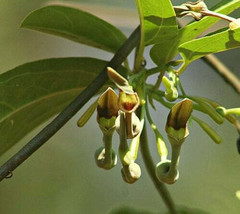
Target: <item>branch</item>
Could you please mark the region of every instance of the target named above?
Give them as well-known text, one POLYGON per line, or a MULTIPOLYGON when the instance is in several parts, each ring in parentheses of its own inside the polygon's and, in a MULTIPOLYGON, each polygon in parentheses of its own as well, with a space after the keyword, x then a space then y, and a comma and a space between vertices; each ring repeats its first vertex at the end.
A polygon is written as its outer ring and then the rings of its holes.
POLYGON ((224 64, 214 55, 212 54, 210 55, 205 56, 201 59, 205 62, 217 72, 238 94, 240 94, 240 81, 224 64))
POLYGON ((148 146, 147 138, 146 127, 144 126, 140 140, 141 151, 144 162, 148 172, 155 186, 159 193, 169 210, 170 214, 176 214, 177 212, 173 201, 168 190, 164 184, 158 180, 155 174, 155 166, 150 153, 148 146))
POLYGON ((51 122, 44 128, 31 140, 20 150, 13 156, 4 164, 0 168, 0 182, 6 177, 29 157, 46 142, 61 128, 86 104, 92 96, 94 96, 99 89, 103 86, 108 79, 106 69, 108 66, 117 69, 122 63, 130 53, 133 49, 139 42, 140 38, 140 27, 137 27, 136 29, 125 42, 116 53, 111 60, 107 65, 102 71, 88 87, 78 95, 78 97, 74 99, 72 103, 68 106, 51 122))

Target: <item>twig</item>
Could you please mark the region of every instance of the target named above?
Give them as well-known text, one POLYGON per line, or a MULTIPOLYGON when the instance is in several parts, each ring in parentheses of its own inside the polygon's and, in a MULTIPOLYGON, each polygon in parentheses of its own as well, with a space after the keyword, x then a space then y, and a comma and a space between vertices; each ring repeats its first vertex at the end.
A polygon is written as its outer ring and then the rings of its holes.
POLYGON ((75 98, 73 102, 68 106, 51 122, 44 128, 31 140, 20 150, 13 156, 3 165, 1 166, 0 171, 0 182, 11 172, 15 169, 21 164, 46 142, 61 128, 75 115, 104 84, 108 79, 107 72, 106 68, 109 66, 115 69, 120 66, 135 46, 139 43, 140 37, 140 27, 137 27, 136 29, 130 36, 122 46, 116 53, 111 60, 107 65, 91 84, 75 98))
POLYGON ((240 94, 240 81, 224 64, 214 55, 213 54, 205 56, 201 59, 213 68, 228 84, 239 94, 240 94))
POLYGON ((152 160, 148 146, 148 144, 146 130, 145 126, 144 126, 140 140, 141 151, 144 162, 148 172, 158 192, 162 198, 169 210, 171 214, 176 214, 177 212, 173 201, 168 190, 165 185, 158 180, 155 174, 155 168, 153 160, 152 160))
POLYGON ((210 16, 218 18, 225 20, 229 22, 232 22, 236 20, 236 19, 226 15, 214 12, 214 11, 207 10, 203 10, 202 9, 201 14, 205 16, 210 16))

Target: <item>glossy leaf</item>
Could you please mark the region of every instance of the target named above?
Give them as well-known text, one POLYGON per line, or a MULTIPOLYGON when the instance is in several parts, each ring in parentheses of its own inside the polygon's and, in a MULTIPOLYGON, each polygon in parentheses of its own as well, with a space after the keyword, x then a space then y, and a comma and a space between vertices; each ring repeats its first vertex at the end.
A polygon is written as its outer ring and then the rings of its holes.
MULTIPOLYGON (((108 62, 91 58, 57 58, 55 59, 49 59, 28 63, 20 66, 0 75, 0 134, 1 138, 0 145, 0 154, 2 154, 29 132, 37 126, 54 115, 59 112, 77 96, 98 74, 108 62)), ((119 71, 125 72, 125 69, 121 68, 119 71)))
POLYGON ((91 46, 102 49, 107 51, 114 52, 121 46, 126 39, 122 32, 107 22, 93 15, 76 8, 69 7, 57 5, 49 5, 51 6, 44 7, 34 11, 27 16, 22 23, 22 27, 47 33, 59 36, 73 41, 91 46))
MULTIPOLYGON (((166 63, 170 61, 177 55, 178 51, 178 46, 199 36, 200 35, 210 27, 219 21, 219 18, 209 17, 204 17, 201 21, 196 21, 180 29, 177 37, 173 40, 159 44, 156 45, 152 48, 150 53, 153 60, 157 65, 161 65, 162 63, 166 63)), ((240 7, 240 0, 224 0, 218 4, 213 8, 210 10, 214 10, 216 12, 224 14, 229 14, 235 10, 240 7)))
POLYGON ((199 39, 192 40, 183 44, 179 47, 179 51, 180 53, 187 63, 191 62, 201 57, 209 54, 214 53, 225 51, 230 49, 239 48, 240 48, 240 28, 239 28, 235 30, 228 30, 209 36, 204 37, 199 39))
POLYGON ((157 0, 145 0, 141 1, 138 1, 138 5, 140 16, 140 17, 143 16, 144 20, 142 24, 143 26, 145 35, 144 36, 146 45, 154 44, 162 42, 164 40, 170 40, 177 36, 177 28, 178 30, 175 14, 170 0, 161 0, 160 2, 157 0))

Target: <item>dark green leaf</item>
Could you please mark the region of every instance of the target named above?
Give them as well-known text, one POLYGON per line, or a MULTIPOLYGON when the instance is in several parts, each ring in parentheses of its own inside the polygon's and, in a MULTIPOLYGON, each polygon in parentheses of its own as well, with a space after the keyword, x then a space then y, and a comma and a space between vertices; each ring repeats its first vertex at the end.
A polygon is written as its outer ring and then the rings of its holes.
MULTIPOLYGON (((77 96, 98 74, 103 69, 107 62, 91 58, 57 58, 55 59, 49 59, 28 63, 20 66, 0 75, 0 134, 1 138, 0 145, 0 154, 2 154, 29 132, 37 126, 54 115, 59 112, 77 96)), ((121 68, 120 73, 125 72, 125 69, 121 68)))
POLYGON ((60 36, 73 41, 91 46, 102 49, 107 51, 114 52, 121 46, 126 39, 122 32, 110 24, 99 18, 86 12, 82 11, 78 9, 64 6, 56 5, 51 5, 34 11, 28 15, 22 23, 22 27, 31 29, 55 35, 60 36))
POLYGON ((235 30, 228 30, 209 36, 204 37, 199 39, 192 40, 183 44, 179 47, 179 51, 183 58, 185 59, 186 63, 189 63, 201 57, 209 54, 214 53, 225 51, 230 49, 239 48, 240 46, 240 28, 239 28, 235 30))

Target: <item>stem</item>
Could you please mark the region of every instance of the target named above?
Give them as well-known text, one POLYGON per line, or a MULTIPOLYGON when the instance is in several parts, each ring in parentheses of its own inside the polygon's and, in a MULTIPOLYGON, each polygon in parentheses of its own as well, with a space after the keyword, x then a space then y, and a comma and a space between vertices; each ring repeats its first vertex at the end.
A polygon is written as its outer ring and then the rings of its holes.
POLYGON ((109 134, 104 134, 103 139, 103 140, 105 147, 105 164, 106 164, 111 167, 112 163, 112 141, 113 133, 115 132, 113 132, 109 134))
POLYGON ((137 6, 138 11, 140 20, 140 41, 136 51, 134 66, 134 72, 139 72, 141 70, 143 61, 144 60, 143 56, 144 48, 144 16, 143 11, 141 5, 141 1, 139 0, 135 0, 135 3, 137 6))
POLYGON ((189 63, 185 60, 184 62, 176 72, 177 75, 179 76, 184 72, 187 67, 189 63))
POLYGON ((233 114, 239 116, 240 116, 240 108, 229 108, 231 109, 226 109, 225 112, 225 116, 233 114))
POLYGON ((178 167, 180 156, 181 145, 176 145, 172 146, 172 153, 171 162, 171 166, 168 173, 168 177, 170 177, 174 179, 175 175, 176 172, 178 167))
POLYGON ((148 103, 146 103, 145 107, 146 111, 146 115, 149 123, 151 127, 154 132, 156 140, 157 148, 158 148, 158 152, 161 158, 161 161, 165 161, 167 159, 168 151, 163 137, 157 128, 157 127, 154 123, 151 117, 148 106, 148 103))
POLYGON ((183 97, 187 97, 187 96, 183 88, 180 80, 178 76, 178 81, 177 82, 183 96, 183 97))
POLYGON ((132 115, 133 117, 132 113, 128 113, 126 112, 125 114, 126 128, 127 137, 130 138, 128 137, 132 138, 134 136, 133 127, 132 115))
POLYGON ((240 80, 224 65, 215 55, 211 54, 203 57, 202 60, 215 70, 227 83, 229 83, 232 88, 239 94, 240 94, 240 80))
POLYGON ((133 138, 131 142, 130 149, 131 156, 135 162, 136 158, 137 160, 139 146, 140 138, 140 137, 138 134, 137 136, 133 138))
POLYGON ((125 117, 123 112, 121 112, 120 115, 120 132, 119 137, 120 139, 119 150, 126 152, 129 150, 127 142, 126 131, 126 122, 125 117))
POLYGON ((205 16, 210 16, 219 18, 227 21, 232 22, 236 20, 236 19, 226 15, 218 13, 208 10, 203 10, 202 12, 201 10, 201 14, 205 16))
POLYGON ((31 140, 20 150, 13 156, 3 165, 1 166, 0 171, 0 181, 4 179, 7 175, 15 169, 29 157, 46 142, 61 128, 88 102, 91 97, 95 95, 98 90, 103 86, 108 79, 107 72, 107 66, 111 67, 115 69, 120 66, 132 50, 138 43, 140 38, 140 27, 137 27, 136 29, 125 42, 116 53, 111 60, 107 65, 91 84, 84 90, 79 94, 77 98, 75 98, 73 102, 68 106, 50 123, 42 130, 31 140))
POLYGON ((154 86, 153 90, 156 91, 158 90, 161 84, 163 76, 164 76, 165 72, 163 70, 161 71, 160 72, 160 73, 158 77, 158 79, 154 86))
POLYGON ((177 212, 173 201, 168 190, 164 184, 158 180, 155 174, 155 166, 153 161, 151 157, 150 150, 149 152, 147 137, 146 128, 144 125, 140 141, 141 151, 144 162, 147 170, 155 186, 166 205, 170 213, 171 214, 177 214, 177 212))

